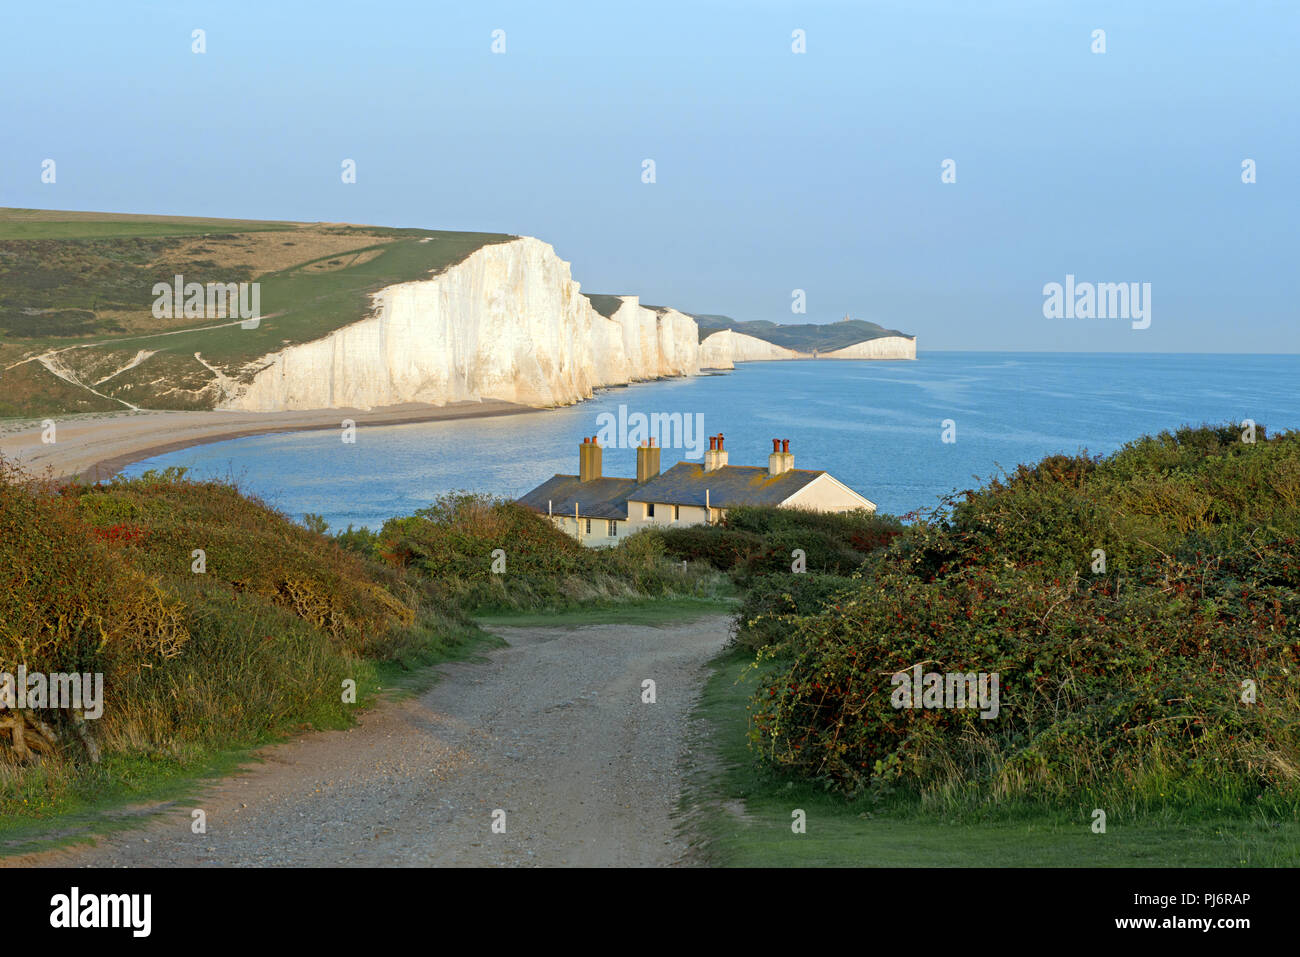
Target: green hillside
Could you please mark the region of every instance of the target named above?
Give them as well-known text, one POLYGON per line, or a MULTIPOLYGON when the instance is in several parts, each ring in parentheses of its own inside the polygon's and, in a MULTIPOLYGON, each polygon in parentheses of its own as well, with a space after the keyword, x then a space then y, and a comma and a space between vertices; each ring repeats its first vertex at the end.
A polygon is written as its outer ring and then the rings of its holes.
POLYGON ((241 381, 252 375, 254 360, 286 345, 310 341, 367 315, 372 294, 388 284, 430 277, 487 244, 509 241, 512 235, 360 226, 0 209, 0 416, 30 416, 69 411, 106 411, 133 406, 168 409, 210 408, 220 398, 219 377, 241 381), (154 283, 170 283, 177 274, 199 284, 259 282, 261 322, 255 330, 241 327, 236 318, 154 317, 154 283))

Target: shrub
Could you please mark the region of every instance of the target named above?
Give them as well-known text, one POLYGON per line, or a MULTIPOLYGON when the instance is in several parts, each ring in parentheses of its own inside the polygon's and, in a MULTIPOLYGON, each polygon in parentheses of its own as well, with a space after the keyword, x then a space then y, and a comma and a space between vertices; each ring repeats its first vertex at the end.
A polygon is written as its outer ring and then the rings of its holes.
POLYGON ((195 550, 202 549, 206 580, 219 580, 237 591, 256 593, 288 609, 329 634, 345 650, 360 651, 394 627, 410 626, 414 615, 410 593, 393 594, 402 587, 391 581, 388 588, 375 587, 365 561, 336 547, 323 534, 296 524, 256 499, 225 483, 188 481, 182 473, 147 474, 136 480, 119 479, 105 485, 74 487, 67 494, 77 499, 79 512, 97 532, 112 534, 112 522, 129 513, 148 547, 132 550, 129 561, 139 570, 163 580, 191 577, 195 550))
POLYGON ((717 569, 730 572, 741 584, 748 584, 755 575, 790 572, 794 548, 805 551, 808 572, 841 575, 851 574, 871 552, 883 546, 903 528, 896 518, 862 512, 826 513, 796 508, 741 506, 729 510, 724 521, 719 525, 653 529, 663 541, 668 554, 678 559, 707 562, 717 569))
POLYGON ((799 619, 816 614, 835 597, 852 589, 855 584, 853 579, 834 575, 812 574, 774 573, 756 579, 746 593, 736 616, 734 643, 753 652, 768 645, 773 653, 785 647, 799 619))
POLYGON ((663 544, 666 554, 678 560, 704 562, 721 571, 730 571, 746 562, 749 558, 765 549, 765 542, 761 536, 748 532, 717 526, 701 526, 669 528, 647 530, 651 534, 656 535, 663 544))
POLYGON ((861 581, 826 605, 790 616, 789 657, 756 695, 752 740, 764 761, 853 793, 874 779, 903 781, 929 796, 975 795, 982 799, 1020 795, 1056 801, 1086 791, 1124 802, 1195 800, 1208 794, 1239 802, 1274 793, 1293 801, 1300 788, 1300 728, 1292 718, 1300 698, 1300 441, 1295 432, 1244 444, 1235 429, 1201 428, 1141 439, 1106 459, 1054 456, 966 494, 951 510, 911 526, 863 565, 861 581), (920 664, 925 672, 997 673, 1001 706, 996 720, 982 720, 974 710, 894 708, 890 676, 920 664), (1245 681, 1263 690, 1251 705, 1241 700, 1245 681), (1106 570, 1094 572, 1094 548, 1105 550, 1106 570))
POLYGON ((78 714, 55 708, 0 708, 0 763, 95 761, 103 754, 181 755, 209 743, 248 743, 290 723, 317 718, 343 719, 339 676, 358 674, 357 655, 400 657, 427 637, 422 630, 429 615, 418 587, 390 569, 373 565, 224 484, 189 482, 179 470, 92 487, 33 481, 0 461, 0 672, 102 673, 105 711, 101 719, 83 724, 78 714), (196 547, 207 551, 204 574, 192 570, 196 547))

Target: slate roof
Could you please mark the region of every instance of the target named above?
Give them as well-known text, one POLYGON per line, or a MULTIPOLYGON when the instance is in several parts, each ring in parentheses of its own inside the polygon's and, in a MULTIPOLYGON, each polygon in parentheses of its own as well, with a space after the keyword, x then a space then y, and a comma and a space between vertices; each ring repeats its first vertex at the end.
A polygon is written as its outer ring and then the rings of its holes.
POLYGON ((636 479, 607 477, 580 483, 578 476, 557 474, 517 500, 525 506, 544 515, 548 512, 548 500, 555 515, 573 516, 576 501, 580 517, 627 520, 627 499, 637 485, 636 479))
POLYGON ((700 463, 680 462, 671 468, 631 491, 628 497, 635 501, 698 506, 705 506, 707 489, 709 505, 716 508, 728 508, 743 505, 778 505, 826 473, 822 470, 792 469, 774 477, 770 475, 767 466, 725 466, 706 472, 700 463))

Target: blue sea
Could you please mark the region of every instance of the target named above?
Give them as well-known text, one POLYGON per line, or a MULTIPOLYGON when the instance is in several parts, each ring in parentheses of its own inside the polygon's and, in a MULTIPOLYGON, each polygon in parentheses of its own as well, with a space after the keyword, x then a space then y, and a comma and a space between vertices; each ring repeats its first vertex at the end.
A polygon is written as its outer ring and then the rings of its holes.
MULTIPOLYGON (((1253 421, 1274 431, 1300 428, 1300 355, 1154 355, 928 352, 913 362, 811 360, 743 364, 731 373, 653 382, 606 390, 578 405, 513 416, 380 427, 358 427, 355 444, 342 443, 339 430, 260 435, 173 452, 131 465, 126 475, 173 465, 188 467, 196 477, 229 479, 292 516, 319 513, 336 529, 350 524, 378 528, 386 518, 409 514, 447 491, 462 489, 517 496, 555 473, 577 473, 580 438, 600 433, 605 413, 680 413, 702 423, 704 434, 724 433, 730 464, 766 464, 772 438, 788 438, 798 468, 824 469, 877 504, 880 511, 901 515, 934 508, 942 497, 1053 453, 1110 453, 1140 435, 1191 424, 1253 421), (944 442, 945 419, 955 425, 955 441, 944 442)), ((634 475, 634 447, 605 449, 604 475, 634 475)), ((686 449, 664 448, 663 467, 694 456, 686 449)))

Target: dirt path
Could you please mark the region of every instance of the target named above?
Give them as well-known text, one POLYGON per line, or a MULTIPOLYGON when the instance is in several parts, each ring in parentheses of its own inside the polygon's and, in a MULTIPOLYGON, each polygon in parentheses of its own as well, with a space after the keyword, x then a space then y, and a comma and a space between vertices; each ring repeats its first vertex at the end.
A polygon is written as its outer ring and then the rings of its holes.
POLYGON ((687 846, 677 834, 674 817, 689 755, 686 730, 710 660, 726 642, 727 618, 712 617, 667 627, 621 625, 498 629, 511 646, 490 652, 487 662, 447 664, 443 678, 425 694, 370 711, 353 730, 310 734, 262 752, 265 762, 212 787, 195 804, 207 813, 207 834, 192 834, 189 806, 164 812, 148 826, 101 840, 99 845, 6 859, 5 864, 76 866, 356 866, 671 865, 681 863, 687 846), (641 703, 644 679, 654 680, 657 703, 641 703), (492 813, 505 810, 505 834, 492 833, 492 813))

